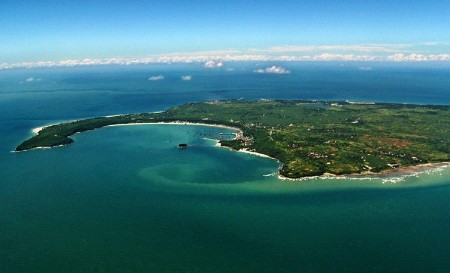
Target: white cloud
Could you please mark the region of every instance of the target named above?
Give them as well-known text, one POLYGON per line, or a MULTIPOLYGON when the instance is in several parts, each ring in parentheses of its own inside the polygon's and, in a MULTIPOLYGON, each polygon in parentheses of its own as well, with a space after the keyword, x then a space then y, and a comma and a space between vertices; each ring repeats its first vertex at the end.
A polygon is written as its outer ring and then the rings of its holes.
POLYGON ((204 63, 204 65, 205 68, 219 68, 223 66, 223 62, 221 61, 216 61, 210 60, 204 63))
POLYGON ((427 42, 423 42, 422 45, 429 46, 435 46, 440 44, 440 42, 433 41, 429 41, 427 42))
POLYGON ((421 43, 421 45, 428 46, 448 46, 450 45, 450 41, 429 41, 421 43))
POLYGON ((75 59, 55 61, 22 62, 20 63, 0 63, 0 70, 5 69, 47 67, 65 67, 82 66, 105 65, 127 65, 142 64, 163 63, 167 64, 174 63, 202 63, 206 67, 211 68, 224 67, 224 62, 243 61, 272 61, 379 61, 402 62, 414 62, 433 61, 446 62, 450 61, 450 41, 430 41, 419 44, 393 44, 319 45, 287 45, 258 49, 224 50, 190 52, 172 53, 139 58, 117 58, 95 59, 75 59))
MULTIPOLYGON (((239 55, 217 56, 210 57, 206 56, 187 56, 183 57, 179 56, 166 56, 150 58, 120 58, 106 59, 84 60, 70 60, 42 62, 28 62, 12 64, 0 63, 0 70, 4 69, 25 68, 54 67, 70 67, 81 66, 104 65, 129 65, 142 64, 163 63, 167 64, 174 63, 204 63, 216 60, 220 58, 224 61, 230 62, 241 61, 256 61, 260 62, 287 61, 351 61, 378 61, 401 62, 419 62, 427 61, 450 62, 450 54, 446 53, 442 54, 425 54, 413 53, 409 54, 399 53, 385 56, 381 55, 340 54, 323 53, 322 54, 300 55, 282 55, 278 56, 268 55, 239 55)), ((261 73, 267 72, 264 70, 262 71, 254 71, 261 73)), ((30 78, 29 82, 33 81, 30 78)), ((36 81, 39 79, 32 79, 36 81)))
POLYGON ((428 55, 429 60, 432 61, 450 61, 450 54, 439 54, 435 55, 428 55))
POLYGON ((414 62, 433 61, 450 61, 450 54, 440 54, 432 55, 434 54, 429 55, 419 54, 413 53, 408 55, 402 54, 396 54, 388 56, 387 59, 388 61, 401 62, 414 62))
POLYGON ((375 61, 379 60, 379 57, 375 56, 365 55, 343 54, 335 54, 323 53, 323 54, 312 56, 312 60, 319 61, 375 61))
POLYGON ((164 76, 160 75, 156 76, 152 76, 147 79, 150 81, 156 81, 163 80, 164 78, 164 76))
POLYGON ((368 66, 362 66, 357 69, 363 71, 368 71, 372 70, 372 67, 368 66))
POLYGON ((281 74, 287 74, 291 73, 290 71, 282 67, 278 66, 272 66, 265 69, 260 69, 254 70, 254 72, 259 73, 264 73, 281 74))
POLYGON ((37 82, 41 81, 41 78, 37 78, 32 77, 28 78, 24 81, 27 82, 37 82))
POLYGON ((369 44, 367 45, 321 45, 297 46, 293 45, 277 46, 264 49, 260 50, 256 49, 252 49, 252 51, 257 52, 284 53, 291 52, 307 52, 334 51, 334 52, 338 51, 342 52, 343 51, 368 52, 382 52, 387 53, 398 52, 403 49, 411 47, 413 45, 405 44, 369 44))
POLYGON ((192 78, 192 76, 188 75, 185 75, 181 76, 181 79, 184 81, 190 81, 192 78))
POLYGON ((428 57, 422 54, 416 54, 414 53, 409 55, 399 54, 395 54, 387 57, 389 58, 387 59, 391 58, 395 61, 417 61, 419 62, 428 60, 428 57))
POLYGON ((184 57, 197 56, 208 56, 210 57, 228 55, 233 55, 240 54, 243 52, 240 50, 212 50, 208 51, 204 51, 184 52, 176 52, 165 54, 163 55, 172 57, 173 56, 180 56, 184 57))

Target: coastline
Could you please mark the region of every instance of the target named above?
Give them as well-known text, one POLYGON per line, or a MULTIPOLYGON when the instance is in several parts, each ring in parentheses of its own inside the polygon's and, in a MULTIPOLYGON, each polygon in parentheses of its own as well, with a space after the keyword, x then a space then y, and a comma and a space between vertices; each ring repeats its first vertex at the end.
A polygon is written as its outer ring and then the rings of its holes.
POLYGON ((51 125, 47 125, 39 127, 34 128, 30 131, 33 131, 31 132, 37 135, 39 132, 46 128, 57 124, 49 124, 51 125))
POLYGON ((41 127, 38 127, 34 128, 31 130, 34 134, 38 134, 39 132, 45 128, 45 126, 41 127))
POLYGON ((278 174, 278 179, 282 180, 293 181, 297 181, 313 179, 323 179, 327 178, 336 179, 360 179, 385 178, 389 178, 401 176, 409 176, 414 175, 436 169, 450 167, 450 162, 437 162, 435 163, 426 163, 418 165, 414 165, 401 167, 395 169, 385 170, 378 173, 372 172, 368 172, 338 175, 329 173, 325 173, 321 175, 315 176, 304 177, 296 178, 292 178, 288 177, 278 174))
MULTIPOLYGON (((335 179, 344 179, 349 178, 362 179, 369 178, 367 179, 378 178, 390 178, 399 176, 403 176, 414 175, 431 170, 450 166, 450 162, 437 162, 435 163, 426 163, 418 165, 414 165, 401 167, 395 169, 385 170, 378 173, 372 172, 368 172, 338 175, 330 173, 325 173, 321 175, 315 176, 310 176, 295 178, 286 177, 279 173, 277 175, 278 180, 297 181, 315 179, 324 179, 328 178, 335 179)), ((215 140, 216 142, 215 146, 228 149, 237 152, 245 153, 253 155, 260 157, 267 158, 281 162, 277 159, 261 153, 250 151, 246 149, 235 150, 220 144, 219 140, 215 140)))
MULTIPOLYGON (((199 109, 207 108, 214 113, 220 114, 220 108, 228 102, 224 101, 221 105, 217 106, 219 109, 209 109, 209 103, 204 104, 199 103, 199 108, 192 108, 189 103, 185 105, 186 110, 181 106, 170 111, 168 115, 151 115, 133 114, 127 115, 119 114, 87 119, 85 123, 84 120, 67 121, 59 124, 52 124, 33 128, 32 132, 37 135, 17 146, 16 151, 24 151, 34 149, 52 148, 67 145, 73 142, 70 136, 82 132, 98 129, 103 127, 114 126, 159 125, 183 125, 206 126, 231 130, 234 137, 226 139, 243 140, 252 139, 253 136, 247 138, 243 136, 249 126, 254 126, 253 123, 244 123, 253 121, 243 118, 242 123, 233 122, 235 116, 231 115, 232 119, 228 116, 224 119, 219 118, 215 120, 207 118, 202 114, 197 113, 199 109)), ((413 174, 432 168, 450 165, 448 162, 440 162, 443 158, 438 158, 430 157, 429 160, 435 162, 426 164, 415 165, 421 162, 412 162, 399 159, 397 166, 392 166, 383 161, 381 168, 388 168, 379 172, 373 172, 364 168, 357 168, 351 169, 354 173, 344 174, 339 174, 325 173, 336 170, 328 168, 319 169, 316 165, 310 171, 302 171, 300 166, 299 172, 285 172, 284 168, 291 168, 283 165, 283 169, 279 169, 279 179, 284 180, 298 180, 315 178, 332 177, 340 178, 345 177, 350 178, 354 177, 364 179, 372 177, 395 177, 413 174), (313 173, 318 175, 312 176, 313 173)), ((263 150, 270 154, 273 154, 270 149, 262 149, 260 145, 252 145, 250 150, 247 145, 243 145, 233 142, 230 143, 216 140, 216 146, 225 147, 237 152, 245 153, 265 158, 273 159, 282 164, 281 161, 266 154, 259 152, 259 150, 263 150)), ((247 102, 243 105, 235 105, 231 112, 245 110, 258 112, 258 106, 254 110, 255 105, 263 107, 267 105, 258 105, 258 102, 247 102)), ((381 138, 382 144, 386 146, 392 141, 395 145, 405 146, 409 143, 394 137, 390 138, 381 138)), ((277 102, 268 106, 271 110, 274 106, 277 109, 292 109, 289 107, 297 107, 288 102, 277 102)), ((358 128, 354 128, 354 119, 349 119, 349 130, 358 134, 358 128)), ((325 132, 330 139, 339 138, 339 134, 334 131, 328 132, 325 132)), ((272 131, 267 131, 270 129, 267 124, 260 129, 271 135, 272 131)), ((429 147, 420 152, 427 152, 431 153, 433 147, 429 147)), ((398 112, 397 108, 393 109, 384 107, 396 114, 398 112)), ((435 132, 442 138, 447 138, 445 134, 439 134, 440 130, 435 132)), ((365 136, 361 138, 361 144, 367 142, 365 136)), ((296 133, 299 129, 299 127, 292 131, 286 130, 287 132, 296 133)), ((304 140, 308 143, 313 146, 317 144, 308 140, 304 140)), ((367 117, 372 117, 373 113, 368 110, 367 117)), ((290 148, 286 148, 282 153, 286 153, 290 148)), ((317 158, 322 158, 324 155, 319 154, 317 158)), ((286 163, 291 162, 286 157, 286 163)), ((442 116, 444 120, 448 116, 442 116)), ((296 110, 302 110, 300 107, 296 110)), ((294 119, 296 115, 291 116, 294 119)), ((364 156, 363 152, 360 156, 364 156)), ((437 130, 440 128, 433 128, 437 130)), ((294 133, 292 137, 296 136, 294 133)))
POLYGON ((137 123, 132 123, 116 124, 104 126, 104 127, 125 126, 147 125, 188 125, 203 126, 216 127, 238 131, 238 133, 243 133, 243 132, 240 128, 218 124, 211 124, 194 122, 176 121, 172 122, 157 122, 137 123))
MULTIPOLYGON (((77 120, 73 120, 63 121, 58 123, 50 124, 38 127, 31 129, 31 132, 37 135, 39 132, 48 127, 50 127, 56 125, 66 123, 82 121, 79 119, 75 119, 77 120)), ((111 115, 103 116, 105 118, 117 117, 125 114, 113 114, 115 115, 111 115)), ((165 112, 161 110, 161 111, 148 112, 151 113, 160 113, 165 112)), ((51 147, 43 147, 44 148, 53 148, 51 147)), ((138 124, 145 124, 143 123, 135 123, 138 124)), ((127 125, 129 124, 124 124, 121 126, 127 125)), ((115 126, 113 125, 107 125, 110 126, 115 126)), ((154 124, 152 123, 147 123, 150 124, 154 124)), ((41 147, 39 147, 39 148, 43 148, 41 147)), ((119 123, 118 125, 120 125, 119 123)))
MULTIPOLYGON (((186 125, 205 126, 222 128, 237 131, 235 134, 243 134, 243 132, 240 128, 218 124, 212 124, 193 122, 177 121, 172 122, 158 122, 136 123, 129 123, 117 124, 107 125, 102 127, 96 128, 99 129, 105 127, 126 126, 149 125, 186 125)), ((51 149, 68 145, 66 144, 60 145, 49 147, 43 146, 35 147, 31 149, 20 151, 10 151, 13 152, 22 152, 30 150, 41 149, 51 149)), ((38 135, 40 131, 48 127, 60 124, 58 123, 37 127, 36 127, 31 130, 34 134, 38 135)), ((258 154, 259 156, 266 157, 270 158, 270 157, 262 154, 258 154)), ((75 122, 79 120, 67 121, 70 122, 75 122)), ((218 145, 220 140, 216 140, 218 145)), ((111 115, 114 116, 121 116, 119 115, 111 115)), ((110 115, 105 117, 111 117, 110 115)), ((252 153, 251 151, 247 153, 252 153)), ((253 153, 256 154, 258 153, 253 153)))
POLYGON ((267 158, 278 161, 279 163, 279 160, 275 158, 269 156, 265 154, 260 153, 252 151, 250 151, 247 149, 241 149, 236 152, 238 152, 254 155, 260 157, 267 158))
POLYGON ((242 153, 250 154, 256 156, 270 159, 275 160, 279 162, 279 160, 275 158, 269 156, 265 154, 260 153, 252 151, 250 151, 247 149, 242 149, 236 150, 226 146, 223 146, 221 145, 219 140, 213 139, 216 143, 215 146, 217 147, 229 149, 229 150, 242 153))
MULTIPOLYGON (((344 174, 340 174, 338 175, 329 173, 325 173, 321 175, 313 176, 309 176, 294 178, 284 176, 278 172, 277 176, 279 180, 298 181, 302 180, 330 178, 341 179, 349 178, 364 179, 380 178, 383 179, 404 176, 413 175, 442 167, 446 167, 450 166, 450 162, 438 162, 434 163, 428 163, 417 165, 404 166, 393 169, 384 170, 377 173, 368 171, 360 173, 344 174)), ((151 125, 184 125, 205 126, 229 129, 235 131, 235 140, 238 135, 243 135, 243 130, 237 127, 230 126, 219 124, 204 123, 200 122, 176 121, 165 122, 161 121, 162 122, 141 122, 114 124, 98 127, 98 129, 103 127, 124 126, 151 125)), ((235 150, 229 147, 220 145, 220 140, 214 139, 216 142, 215 146, 229 149, 238 152, 245 153, 260 157, 267 158, 280 162, 279 160, 262 153, 260 153, 246 149, 235 150)), ((44 126, 33 128, 31 131, 36 135, 45 128, 53 126, 58 124, 50 124, 44 126)), ((28 150, 37 149, 50 149, 58 147, 66 146, 66 144, 49 147, 35 147, 28 150)), ((116 117, 121 115, 112 115, 116 117)), ((78 121, 79 120, 69 121, 70 122, 78 121)), ((22 151, 13 151, 17 153, 22 151)))
POLYGON ((426 171, 430 169, 432 169, 442 167, 446 167, 450 166, 450 162, 438 162, 434 163, 426 163, 418 165, 414 165, 401 167, 395 169, 385 170, 379 173, 373 173, 373 174, 381 176, 403 175, 410 175, 426 171))

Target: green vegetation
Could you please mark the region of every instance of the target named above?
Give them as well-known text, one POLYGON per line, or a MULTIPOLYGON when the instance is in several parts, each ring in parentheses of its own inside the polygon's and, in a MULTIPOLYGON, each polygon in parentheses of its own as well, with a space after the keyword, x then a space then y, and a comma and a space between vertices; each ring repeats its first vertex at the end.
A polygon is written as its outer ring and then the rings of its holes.
POLYGON ((239 128, 243 131, 243 135, 232 141, 221 141, 222 145, 237 149, 244 148, 271 156, 283 163, 280 172, 284 176, 294 178, 328 173, 337 174, 359 173, 368 171, 377 172, 389 169, 426 163, 450 161, 450 107, 395 104, 360 104, 343 102, 277 101, 266 100, 262 101, 234 101, 195 102, 172 108, 164 112, 126 115, 88 119, 46 127, 35 136, 19 145, 16 150, 21 151, 39 147, 51 147, 73 143, 71 135, 77 133, 115 124, 180 121, 227 125, 239 128))

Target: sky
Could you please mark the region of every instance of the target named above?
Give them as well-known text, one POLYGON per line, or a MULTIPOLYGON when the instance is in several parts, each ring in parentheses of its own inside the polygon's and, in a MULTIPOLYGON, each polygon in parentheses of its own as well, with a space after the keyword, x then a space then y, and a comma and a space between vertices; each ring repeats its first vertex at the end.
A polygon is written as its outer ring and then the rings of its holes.
POLYGON ((327 1, 321 0, 301 1, 279 0, 275 1, 231 0, 224 1, 186 0, 145 1, 137 0, 120 1, 110 0, 89 1, 43 0, 36 1, 2 0, 0 4, 0 65, 43 62, 54 63, 65 61, 80 62, 87 59, 103 60, 159 60, 163 57, 182 60, 198 57, 217 59, 256 59, 269 58, 292 60, 326 60, 330 59, 381 60, 402 61, 439 60, 450 61, 450 0, 401 0, 327 1))

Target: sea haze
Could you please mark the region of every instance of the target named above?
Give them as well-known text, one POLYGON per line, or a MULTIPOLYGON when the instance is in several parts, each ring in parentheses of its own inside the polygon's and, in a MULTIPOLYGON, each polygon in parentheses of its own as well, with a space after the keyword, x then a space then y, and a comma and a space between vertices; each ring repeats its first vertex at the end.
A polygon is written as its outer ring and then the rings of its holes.
POLYGON ((188 125, 145 125, 109 127, 73 136, 76 142, 70 146, 15 153, 9 152, 30 135, 33 128, 64 121, 90 117, 129 113, 159 111, 187 102, 230 99, 285 99, 338 100, 450 105, 450 66, 440 64, 331 63, 226 63, 221 68, 209 69, 200 64, 157 64, 137 66, 112 66, 0 70, 0 241, 0 272, 356 272, 450 272, 450 214, 450 167, 406 177, 387 177, 367 179, 313 179, 298 181, 279 180, 276 175, 279 162, 218 147, 212 139, 229 136, 230 129, 188 125), (275 65, 291 72, 286 74, 255 73, 275 65), (189 143, 188 149, 177 149, 177 143, 189 143))

